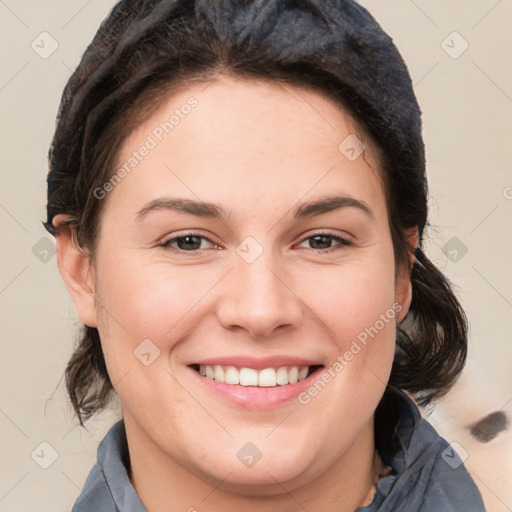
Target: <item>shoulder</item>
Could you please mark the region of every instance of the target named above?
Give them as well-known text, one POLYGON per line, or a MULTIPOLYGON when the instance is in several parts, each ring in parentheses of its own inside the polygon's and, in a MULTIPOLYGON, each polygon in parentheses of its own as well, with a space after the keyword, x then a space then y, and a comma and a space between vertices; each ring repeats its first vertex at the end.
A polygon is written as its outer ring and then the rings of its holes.
POLYGON ((129 462, 127 442, 123 419, 112 426, 98 446, 96 463, 91 470, 86 480, 83 488, 73 507, 71 512, 89 512, 93 510, 100 510, 104 512, 117 512, 121 511, 140 512, 146 512, 136 493, 130 481, 129 474, 129 462))
POLYGON ((91 470, 85 482, 81 492, 74 504, 71 512, 89 512, 95 508, 99 509, 103 512, 117 512, 117 509, 110 493, 103 473, 97 462, 91 470))
POLYGON ((411 512, 454 512, 462 510, 466 512, 485 512, 485 508, 479 491, 456 451, 452 447, 434 428, 426 419, 422 418, 419 410, 415 403, 404 393, 387 390, 376 412, 375 422, 376 446, 385 463, 393 468, 392 474, 382 478, 378 485, 374 506, 362 509, 366 512, 404 511, 411 512))

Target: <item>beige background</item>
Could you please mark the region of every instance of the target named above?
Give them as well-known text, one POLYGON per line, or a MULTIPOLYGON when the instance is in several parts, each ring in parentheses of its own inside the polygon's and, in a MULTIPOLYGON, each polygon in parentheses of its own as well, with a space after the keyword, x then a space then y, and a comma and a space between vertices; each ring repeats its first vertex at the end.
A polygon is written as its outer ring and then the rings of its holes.
MULTIPOLYGON (((472 439, 466 426, 495 410, 504 410, 512 420, 512 331, 510 321, 512 314, 512 169, 510 153, 512 142, 512 30, 512 0, 363 0, 364 4, 393 38, 408 65, 422 110, 431 194, 431 224, 427 252, 458 286, 471 323, 470 359, 461 381, 429 417, 434 425, 456 447, 481 490, 490 512, 512 511, 512 435, 510 430, 484 445, 472 439)), ((0 512, 69 511, 96 459, 96 446, 120 413, 116 407, 87 423, 88 431, 76 427, 61 378, 76 335, 78 320, 57 269, 52 240, 39 222, 45 218, 47 154, 62 89, 101 22, 115 2, 111 0, 0 0, 0 36, 3 63, 0 68, 1 156, 0 220, 2 237, 0 295, 2 357, 0 364, 0 512), (48 56, 53 44, 59 47, 48 56)))

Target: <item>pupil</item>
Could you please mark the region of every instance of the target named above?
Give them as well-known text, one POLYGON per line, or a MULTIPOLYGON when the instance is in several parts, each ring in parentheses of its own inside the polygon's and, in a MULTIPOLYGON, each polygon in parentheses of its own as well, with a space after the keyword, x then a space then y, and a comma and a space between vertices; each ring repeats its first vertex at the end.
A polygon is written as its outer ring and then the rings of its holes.
POLYGON ((198 247, 192 247, 192 249, 198 249, 200 245, 200 241, 199 238, 201 237, 193 236, 185 236, 187 237, 182 237, 178 239, 178 247, 181 249, 190 249, 190 243, 198 247), (199 240, 199 242, 194 243, 189 241, 194 240, 199 240))
MULTIPOLYGON (((325 247, 315 247, 315 245, 319 245, 315 242, 319 239, 325 239, 329 240, 331 238, 328 236, 318 235, 313 237, 313 243, 311 244, 313 247, 314 248, 318 248, 322 249, 329 248, 329 244, 330 245, 327 241, 327 246, 325 247)), ((320 245, 322 245, 321 242, 320 245)))

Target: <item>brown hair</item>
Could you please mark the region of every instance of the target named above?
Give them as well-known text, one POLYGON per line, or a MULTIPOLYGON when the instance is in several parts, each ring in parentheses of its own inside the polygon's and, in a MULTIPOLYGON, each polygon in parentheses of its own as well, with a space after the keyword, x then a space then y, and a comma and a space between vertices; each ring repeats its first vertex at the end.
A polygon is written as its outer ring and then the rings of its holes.
MULTIPOLYGON (((69 214, 78 243, 93 261, 103 202, 91 192, 102 186, 114 172, 116 156, 131 130, 148 117, 169 94, 194 82, 207 82, 221 75, 272 81, 314 90, 336 101, 349 115, 379 157, 379 168, 385 191, 396 264, 409 269, 412 285, 412 303, 405 321, 397 328, 396 353, 388 386, 410 392, 422 406, 446 393, 463 369, 467 351, 467 319, 448 281, 423 252, 424 230, 427 225, 428 188, 426 179, 424 146, 421 134, 421 115, 406 66, 391 39, 367 11, 352 0, 307 0, 254 2, 193 0, 123 0, 117 4, 102 24, 64 90, 49 155, 48 195, 46 229, 58 237, 51 220, 59 213, 69 214), (419 248, 408 247, 405 231, 418 227, 419 248), (411 250, 415 257, 413 266, 408 265, 411 250)), ((113 389, 108 375, 97 329, 83 326, 75 349, 65 370, 67 391, 81 424, 109 403, 113 389)))

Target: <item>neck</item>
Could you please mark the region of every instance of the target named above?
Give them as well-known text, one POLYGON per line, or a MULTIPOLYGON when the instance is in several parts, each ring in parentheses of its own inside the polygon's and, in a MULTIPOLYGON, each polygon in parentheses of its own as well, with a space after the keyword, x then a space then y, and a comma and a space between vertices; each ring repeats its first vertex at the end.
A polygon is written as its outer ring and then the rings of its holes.
POLYGON ((373 432, 373 417, 366 425, 347 452, 313 479, 305 483, 295 480, 251 487, 230 483, 228 474, 224 480, 216 481, 208 475, 184 466, 158 448, 145 434, 131 416, 124 411, 124 419, 130 456, 130 481, 148 512, 167 512, 171 504, 173 509, 194 512, 205 510, 212 512, 226 512, 237 511, 254 512, 271 509, 276 512, 297 512, 305 509, 309 512, 352 512, 357 508, 367 505, 372 501, 376 484, 383 471, 383 466, 375 451, 373 432))

